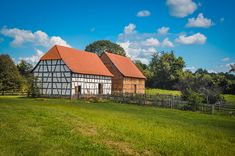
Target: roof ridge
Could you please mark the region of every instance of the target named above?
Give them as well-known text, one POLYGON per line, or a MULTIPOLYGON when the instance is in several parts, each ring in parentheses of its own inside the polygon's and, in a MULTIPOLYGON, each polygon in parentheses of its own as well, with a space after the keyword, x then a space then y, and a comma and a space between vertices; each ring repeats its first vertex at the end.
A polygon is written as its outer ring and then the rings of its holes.
POLYGON ((131 58, 124 56, 120 55, 107 52, 105 52, 106 55, 109 59, 114 65, 121 74, 127 77, 131 77, 142 78, 146 79, 146 78, 140 70, 131 59, 131 58), (128 69, 130 68, 132 68, 132 70, 128 69), (128 65, 128 68, 127 67, 128 65))
POLYGON ((96 53, 88 51, 78 49, 71 47, 64 46, 60 45, 55 45, 58 51, 59 51, 60 54, 60 51, 58 49, 58 47, 61 47, 75 50, 76 51, 82 52, 89 53, 93 55, 97 55, 98 56, 96 53))
POLYGON ((58 45, 55 45, 55 49, 56 48, 59 55, 62 60, 64 59, 61 57, 60 50, 58 49, 58 45))
POLYGON ((47 55, 43 57, 39 60, 60 59, 64 61, 64 62, 71 71, 75 73, 86 74, 98 75, 109 76, 113 76, 100 59, 95 53, 84 51, 73 48, 58 45, 54 45, 45 55, 47 55))

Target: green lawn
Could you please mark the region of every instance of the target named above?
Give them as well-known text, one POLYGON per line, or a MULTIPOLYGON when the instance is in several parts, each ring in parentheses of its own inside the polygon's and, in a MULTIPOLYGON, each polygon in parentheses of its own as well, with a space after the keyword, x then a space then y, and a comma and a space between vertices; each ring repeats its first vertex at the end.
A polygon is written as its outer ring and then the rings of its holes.
MULTIPOLYGON (((171 95, 180 96, 181 94, 181 92, 176 90, 171 90, 157 89, 158 88, 154 89, 149 89, 149 88, 145 90, 145 93, 148 94, 153 95, 158 94, 167 95, 171 95)), ((229 94, 223 94, 224 97, 226 101, 226 103, 230 104, 235 105, 235 95, 229 94)))
POLYGON ((63 99, 32 99, 16 97, 0 97, 0 155, 46 155, 50 156, 55 155, 142 155, 208 155, 235 156, 235 117, 202 114, 193 112, 140 106, 114 103, 109 101, 96 103, 94 102, 74 101, 63 99))
POLYGON ((228 104, 232 104, 235 105, 235 95, 227 94, 225 94, 223 95, 226 100, 226 101, 228 104))
POLYGON ((152 95, 156 94, 171 95, 180 96, 181 94, 181 92, 176 90, 168 90, 160 89, 154 88, 156 89, 149 89, 151 88, 147 89, 146 88, 145 93, 148 94, 152 95))

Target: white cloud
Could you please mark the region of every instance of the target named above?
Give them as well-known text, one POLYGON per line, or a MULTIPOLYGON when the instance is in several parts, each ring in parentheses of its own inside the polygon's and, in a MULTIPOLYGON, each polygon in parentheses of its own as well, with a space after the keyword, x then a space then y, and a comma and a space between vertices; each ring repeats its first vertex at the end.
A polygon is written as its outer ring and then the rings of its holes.
POLYGON ((127 26, 125 26, 124 31, 125 34, 131 34, 136 32, 135 29, 136 27, 137 26, 131 23, 127 26))
POLYGON ((131 57, 134 60, 140 60, 145 63, 148 63, 151 58, 153 54, 157 52, 157 48, 161 48, 161 50, 163 50, 162 48, 170 48, 174 47, 174 44, 170 40, 168 37, 164 38, 161 42, 158 38, 159 37, 158 35, 160 31, 162 33, 160 34, 165 34, 169 31, 169 27, 164 27, 160 28, 158 33, 155 32, 151 33, 139 33, 136 29, 136 25, 132 24, 128 24, 130 25, 125 26, 123 32, 119 34, 118 38, 117 43, 118 44, 124 48, 127 54, 127 56, 131 57))
POLYGON ((188 70, 194 72, 195 72, 197 68, 194 66, 190 66, 192 67, 185 67, 184 70, 188 70))
POLYGON ((208 28, 212 26, 213 24, 212 20, 204 17, 202 13, 201 13, 199 14, 198 14, 197 18, 189 18, 188 20, 188 24, 187 22, 186 27, 197 27, 208 28))
POLYGON ((146 47, 138 46, 140 45, 136 42, 133 42, 127 41, 125 42, 117 42, 117 44, 118 44, 122 47, 123 47, 126 52, 128 57, 129 57, 133 60, 139 60, 144 63, 147 64, 149 63, 149 60, 153 54, 154 53, 158 52, 157 51, 154 47, 146 47))
POLYGON ((159 40, 155 38, 150 38, 146 39, 146 40, 144 44, 146 46, 159 46, 160 44, 159 40))
POLYGON ((189 36, 184 35, 180 35, 175 41, 179 43, 188 45, 191 44, 204 44, 206 41, 207 37, 204 35, 200 33, 196 33, 196 34, 189 36))
POLYGON ((162 27, 157 30, 158 34, 162 35, 166 35, 168 32, 170 28, 168 27, 162 27))
POLYGON ((234 64, 235 64, 234 62, 230 62, 232 63, 229 63, 224 66, 229 67, 234 64))
POLYGON ((223 62, 227 62, 231 59, 228 57, 226 57, 222 59, 223 62))
POLYGON ((52 36, 50 39, 51 46, 52 45, 60 45, 68 47, 71 47, 67 42, 60 37, 58 36, 52 36))
POLYGON ((23 44, 28 42, 45 47, 50 47, 56 44, 59 45, 70 47, 71 47, 67 42, 60 37, 58 36, 53 36, 49 37, 46 33, 40 30, 33 32, 29 30, 25 30, 16 28, 9 29, 5 27, 1 29, 0 33, 8 37, 14 38, 13 39, 13 41, 11 43, 12 46, 19 46, 23 44))
POLYGON ((162 46, 165 47, 174 47, 174 44, 168 39, 170 38, 165 38, 162 42, 162 46))
POLYGON ((211 73, 216 73, 218 72, 212 69, 209 69, 208 72, 211 73))
POLYGON ((22 57, 18 59, 20 60, 24 60, 30 63, 35 64, 38 62, 43 55, 44 54, 41 50, 37 49, 35 49, 36 52, 37 53, 29 57, 22 57))
MULTIPOLYGON (((162 41, 161 42, 158 38, 157 39, 158 35, 156 32, 150 33, 140 33, 136 30, 136 26, 134 24, 130 24, 127 26, 125 26, 123 32, 119 34, 117 42, 121 47, 123 47, 129 57, 134 60, 139 60, 143 62, 144 63, 148 63, 151 58, 153 54, 157 52, 157 48, 170 47, 174 47, 174 44, 168 39, 170 38, 166 38, 162 41)), ((169 30, 168 28, 167 32, 169 30)))
POLYGON ((138 12, 137 15, 139 17, 146 17, 151 15, 150 11, 146 10, 142 10, 138 12))
POLYGON ((179 18, 185 17, 193 13, 197 8, 197 4, 191 0, 167 0, 166 5, 169 7, 170 15, 177 17, 181 17, 179 18))

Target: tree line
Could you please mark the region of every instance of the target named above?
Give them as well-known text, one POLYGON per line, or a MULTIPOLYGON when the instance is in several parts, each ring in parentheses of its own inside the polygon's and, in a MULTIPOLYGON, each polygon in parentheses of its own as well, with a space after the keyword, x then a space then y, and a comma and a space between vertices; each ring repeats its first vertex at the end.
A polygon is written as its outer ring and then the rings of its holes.
MULTIPOLYGON (((138 67, 147 78, 146 83, 146 87, 151 88, 156 88, 174 90, 180 90, 183 98, 191 103, 196 109, 197 105, 201 103, 205 103, 209 104, 218 102, 224 100, 220 93, 227 94, 235 94, 235 75, 231 74, 231 72, 235 72, 235 64, 232 64, 229 72, 223 73, 210 73, 205 69, 198 69, 194 72, 189 70, 185 70, 186 65, 184 59, 181 57, 176 57, 173 51, 168 52, 161 52, 153 54, 149 64, 145 64, 138 60, 135 61, 136 66, 138 67)), ((104 40, 99 40, 101 41, 96 41, 88 45, 85 50, 96 53, 100 56, 104 51, 110 52, 124 56, 126 56, 125 50, 117 44, 110 41, 104 40)))
POLYGON ((37 87, 34 82, 36 81, 36 80, 31 72, 33 68, 33 65, 29 63, 24 60, 22 60, 17 64, 15 64, 11 57, 8 55, 3 54, 1 55, 0 56, 0 89, 1 95, 19 93, 27 93, 28 96, 33 96, 31 97, 37 96, 39 95, 39 91, 37 87))
POLYGON ((231 72, 234 72, 234 65, 231 65, 230 71, 225 73, 222 72, 218 73, 210 73, 205 69, 198 69, 194 72, 189 70, 185 70, 185 63, 182 57, 176 57, 173 52, 162 52, 153 54, 151 61, 148 65, 144 64, 140 61, 134 61, 137 66, 143 73, 147 78, 146 83, 146 87, 153 88, 157 88, 173 90, 180 90, 182 94, 182 97, 196 107, 198 104, 202 103, 213 104, 220 101, 224 100, 221 94, 235 94, 235 75, 231 74, 231 72))
MULTIPOLYGON (((229 72, 223 73, 210 73, 204 69, 199 69, 194 72, 189 70, 185 70, 185 60, 181 57, 176 57, 173 51, 170 52, 162 52, 153 54, 149 64, 145 64, 138 60, 135 61, 136 66, 138 67, 147 78, 146 83, 146 87, 151 88, 157 88, 173 90, 180 90, 182 94, 182 97, 189 101, 193 104, 196 104, 204 102, 209 103, 214 103, 220 100, 223 100, 220 93, 229 94, 235 94, 235 75, 230 74, 235 71, 235 66, 233 63, 229 72)), ((0 91, 3 96, 6 93, 22 92, 26 93, 30 96, 37 96, 39 93, 39 91, 33 82, 36 81, 31 72, 33 68, 33 65, 23 60, 22 60, 16 65, 9 55, 2 54, 0 57, 0 91)), ((96 41, 88 45, 84 50, 96 53, 100 56, 104 51, 115 53, 121 55, 126 56, 125 50, 117 44, 110 41, 104 40, 99 40, 101 41, 96 41)))

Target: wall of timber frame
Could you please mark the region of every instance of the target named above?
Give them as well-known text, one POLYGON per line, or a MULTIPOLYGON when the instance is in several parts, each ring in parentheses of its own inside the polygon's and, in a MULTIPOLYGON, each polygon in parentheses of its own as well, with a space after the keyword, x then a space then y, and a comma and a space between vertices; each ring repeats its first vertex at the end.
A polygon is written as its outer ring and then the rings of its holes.
POLYGON ((123 81, 123 93, 131 93, 144 94, 145 92, 145 79, 137 78, 129 77, 125 77, 123 81), (136 85, 136 89, 135 87, 136 85))
POLYGON ((88 94, 90 95, 99 94, 99 83, 102 87, 102 94, 111 94, 111 77, 99 75, 80 74, 74 73, 73 73, 62 60, 46 60, 42 61, 38 61, 40 62, 34 67, 33 72, 34 76, 37 77, 37 81, 36 81, 38 88, 39 86, 40 94, 44 97, 78 97, 78 95, 75 95, 75 87, 80 85, 81 89, 81 94, 88 94))
POLYGON ((102 61, 108 69, 113 75, 112 80, 112 91, 115 92, 123 92, 123 83, 124 77, 119 71, 117 68, 111 61, 107 56, 108 55, 104 54, 102 56, 101 54, 101 59, 102 61))
POLYGON ((145 79, 141 78, 127 77, 123 76, 123 75, 112 62, 105 53, 101 55, 101 59, 102 61, 109 70, 114 76, 112 79, 112 91, 114 92, 129 93, 133 93, 144 94, 145 92, 145 79), (136 90, 135 88, 136 85, 136 90))

